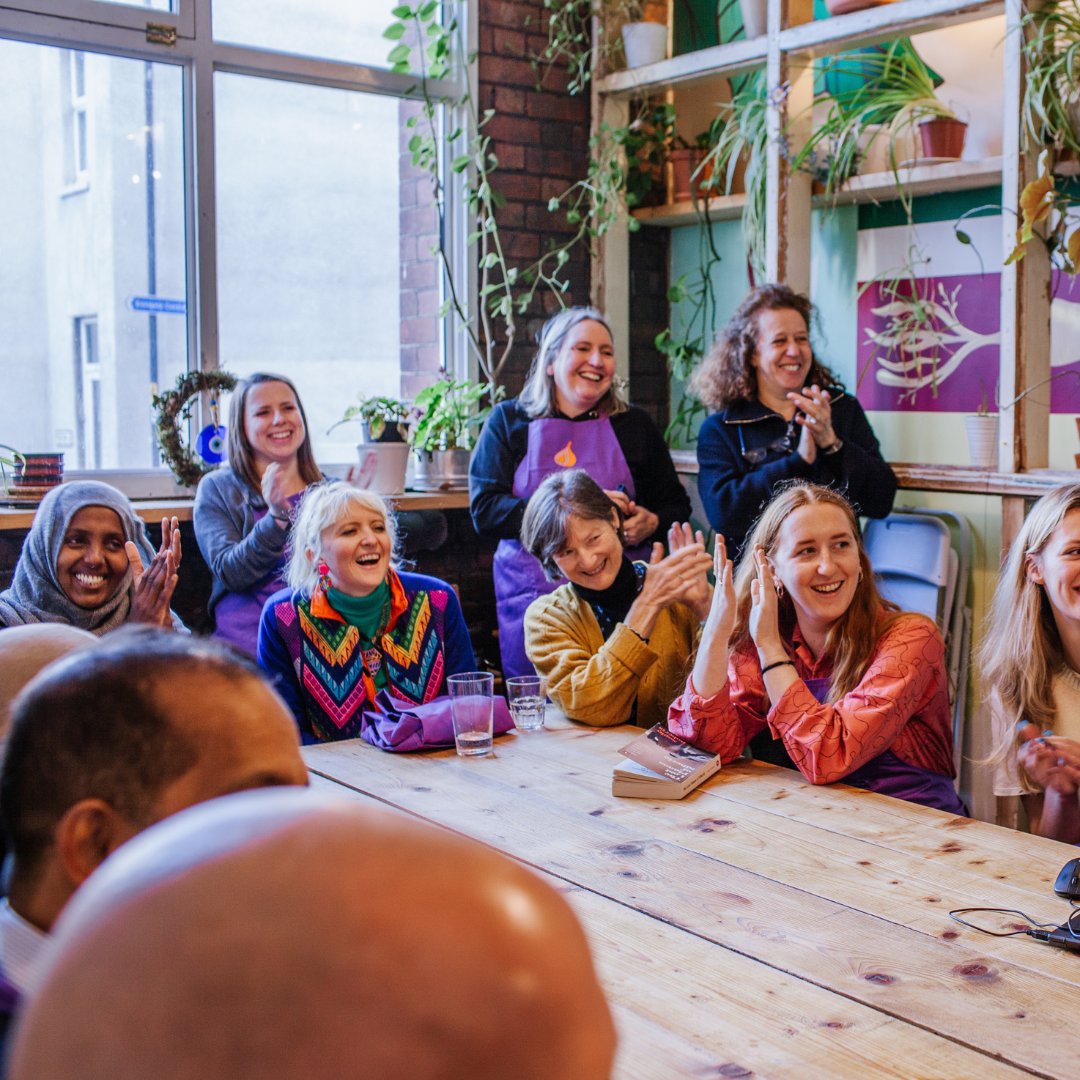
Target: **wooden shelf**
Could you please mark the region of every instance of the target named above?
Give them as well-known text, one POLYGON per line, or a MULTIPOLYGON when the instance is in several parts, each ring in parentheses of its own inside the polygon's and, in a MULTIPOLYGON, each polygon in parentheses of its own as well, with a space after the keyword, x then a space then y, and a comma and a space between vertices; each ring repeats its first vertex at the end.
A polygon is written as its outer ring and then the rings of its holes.
MULTIPOLYGON (((780 52, 803 54, 810 57, 823 56, 890 40, 901 34, 909 35, 1000 15, 1006 10, 1004 0, 903 0, 841 16, 817 20, 783 30, 778 37, 780 52)), ((596 82, 598 93, 618 98, 688 86, 718 76, 731 77, 763 66, 766 62, 768 37, 764 35, 750 40, 740 40, 684 54, 648 66, 616 72, 596 82)))
MULTIPOLYGON (((899 169, 899 179, 913 196, 976 189, 1001 184, 1002 157, 996 156, 980 161, 954 161, 908 167, 899 169)), ((715 197, 696 205, 689 200, 633 211, 632 216, 646 227, 670 227, 700 224, 705 209, 711 222, 740 218, 746 199, 745 194, 715 197)), ((855 176, 834 199, 837 204, 884 202, 897 199, 897 177, 890 172, 855 176)), ((814 203, 820 207, 831 202, 822 196, 815 196, 814 203)))
MULTIPOLYGON (((438 510, 467 508, 469 504, 468 491, 447 491, 443 492, 407 492, 403 495, 387 499, 397 510, 438 510)), ((159 524, 163 516, 175 516, 182 521, 192 521, 193 498, 179 499, 131 500, 139 517, 149 524, 159 524)), ((30 529, 37 506, 9 507, 0 506, 0 532, 30 529)))
POLYGON ((889 41, 901 35, 908 36, 1004 14, 1005 0, 903 0, 854 12, 849 14, 817 20, 783 30, 778 37, 781 52, 805 54, 814 57, 830 55, 847 50, 889 41))
POLYGON ((689 200, 653 207, 648 207, 633 211, 631 215, 644 226, 675 226, 701 223, 702 213, 707 212, 710 221, 730 220, 740 217, 746 201, 745 193, 715 197, 699 202, 696 207, 693 201, 689 200))
MULTIPOLYGON (((858 203, 888 201, 897 198, 897 179, 911 195, 933 194, 1001 185, 1002 156, 995 156, 979 161, 960 160, 905 167, 901 166, 896 176, 891 171, 854 176, 836 197, 836 203, 858 203)), ((823 197, 815 197, 816 204, 827 202, 823 197)))
MULTIPOLYGON (((894 462, 890 464, 902 489, 1010 496, 1034 499, 1057 487, 1067 483, 1076 483, 1080 474, 1075 471, 1042 469, 1012 474, 961 466, 939 464, 894 462)), ((676 450, 670 452, 678 474, 696 476, 699 470, 695 451, 676 450)))

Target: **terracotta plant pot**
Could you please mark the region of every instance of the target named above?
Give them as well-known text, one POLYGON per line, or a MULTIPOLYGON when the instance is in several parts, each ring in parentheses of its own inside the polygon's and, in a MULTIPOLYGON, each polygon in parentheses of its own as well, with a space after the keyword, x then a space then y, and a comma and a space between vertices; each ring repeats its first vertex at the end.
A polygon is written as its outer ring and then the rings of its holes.
MULTIPOLYGON (((705 151, 695 148, 679 148, 671 152, 669 157, 672 167, 672 199, 676 202, 691 200, 692 195, 692 175, 703 159, 705 151)), ((708 177, 698 177, 697 194, 698 198, 708 197, 703 185, 707 182, 708 177)))
POLYGON ((929 158, 958 159, 962 157, 967 127, 965 122, 952 118, 939 117, 920 122, 918 126, 922 147, 923 156, 929 158))

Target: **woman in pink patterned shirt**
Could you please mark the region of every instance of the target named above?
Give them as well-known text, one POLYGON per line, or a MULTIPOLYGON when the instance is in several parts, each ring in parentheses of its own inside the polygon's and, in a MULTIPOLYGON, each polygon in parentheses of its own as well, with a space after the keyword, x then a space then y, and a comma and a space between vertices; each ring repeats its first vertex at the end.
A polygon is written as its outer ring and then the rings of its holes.
POLYGON ((798 768, 811 783, 843 782, 956 813, 966 813, 953 785, 952 729, 943 641, 935 623, 922 615, 902 612, 879 595, 851 505, 836 491, 802 481, 783 490, 770 502, 754 527, 736 580, 721 537, 716 546, 717 585, 695 663, 683 694, 669 707, 669 729, 730 762, 750 746, 756 757, 798 768))

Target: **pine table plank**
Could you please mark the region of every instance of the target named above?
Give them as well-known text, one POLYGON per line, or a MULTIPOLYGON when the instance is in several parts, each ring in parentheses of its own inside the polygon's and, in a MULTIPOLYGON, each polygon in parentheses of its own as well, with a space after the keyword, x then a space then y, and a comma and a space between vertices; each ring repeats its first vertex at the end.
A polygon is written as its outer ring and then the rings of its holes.
POLYGON ((975 904, 1016 906, 1050 918, 1066 913, 1045 883, 1072 852, 1046 841, 1029 852, 1025 836, 840 786, 815 788, 789 772, 749 763, 730 768, 682 803, 613 799, 609 778, 618 747, 634 735, 634 729, 591 730, 555 720, 548 732, 500 738, 493 758, 465 762, 449 752, 416 756, 382 754, 359 742, 304 749, 311 770, 358 794, 480 839, 557 879, 570 889, 597 948, 606 987, 615 1003, 682 1041, 687 1071, 668 1075, 705 1075, 702 1049, 714 1064, 791 1076, 792 1062, 815 1061, 813 1072, 844 1075, 895 1061, 898 1075, 986 1075, 1000 1063, 1044 1076, 1072 1076, 1080 1053, 1075 1013, 1080 981, 1079 958, 1025 939, 995 939, 962 930, 947 919, 948 907, 975 904), (802 1025, 774 1006, 794 985, 805 998, 802 1025), (655 936, 667 960, 649 964, 639 943, 655 936), (828 1027, 838 1009, 857 1011, 849 1026, 828 1027), (712 999, 720 984, 734 986, 735 1004, 712 999), (658 993, 660 1011, 642 1004, 658 993))

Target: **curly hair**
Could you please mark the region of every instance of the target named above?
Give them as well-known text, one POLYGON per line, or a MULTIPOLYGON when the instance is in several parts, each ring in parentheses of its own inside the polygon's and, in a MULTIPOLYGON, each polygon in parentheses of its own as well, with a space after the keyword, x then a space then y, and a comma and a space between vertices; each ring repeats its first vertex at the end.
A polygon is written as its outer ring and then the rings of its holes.
MULTIPOLYGON (((814 309, 808 298, 783 284, 766 284, 754 288, 742 301, 692 376, 688 386, 688 391, 713 411, 725 408, 737 401, 754 401, 758 398, 756 374, 753 361, 758 349, 758 316, 761 311, 794 310, 801 315, 808 329, 814 319, 814 309)), ((841 387, 840 379, 828 368, 813 356, 807 382, 824 387, 841 387)))

